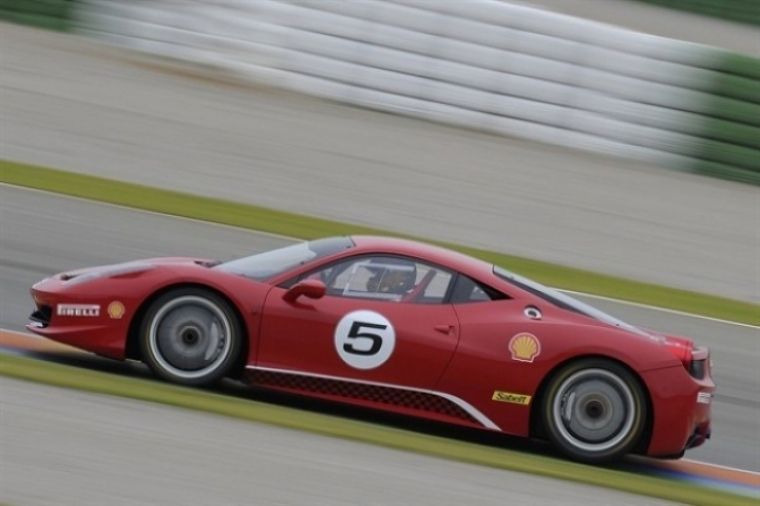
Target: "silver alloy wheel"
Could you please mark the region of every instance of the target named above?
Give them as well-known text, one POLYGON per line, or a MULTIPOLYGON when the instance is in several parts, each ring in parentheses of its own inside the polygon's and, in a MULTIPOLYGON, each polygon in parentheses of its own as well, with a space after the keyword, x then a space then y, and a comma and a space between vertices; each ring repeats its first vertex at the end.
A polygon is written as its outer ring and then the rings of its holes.
POLYGON ((554 424, 562 437, 567 443, 581 450, 595 453, 602 452, 614 447, 630 436, 638 415, 636 402, 630 387, 617 375, 605 369, 592 368, 578 371, 563 381, 552 401, 552 416, 554 424))
POLYGON ((168 373, 181 379, 196 379, 211 373, 226 361, 232 348, 232 328, 227 316, 214 302, 204 297, 189 295, 174 298, 162 306, 152 318, 148 331, 148 343, 151 353, 158 365, 168 373))

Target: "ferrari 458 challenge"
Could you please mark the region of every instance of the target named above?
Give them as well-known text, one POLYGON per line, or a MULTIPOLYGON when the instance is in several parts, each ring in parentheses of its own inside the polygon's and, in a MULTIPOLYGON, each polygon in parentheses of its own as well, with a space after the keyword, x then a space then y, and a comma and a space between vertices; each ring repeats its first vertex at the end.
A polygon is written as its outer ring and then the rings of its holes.
POLYGON ((36 307, 27 328, 38 334, 109 358, 143 360, 159 378, 186 385, 207 385, 226 377, 240 378, 256 386, 519 436, 546 439, 571 458, 600 463, 633 452, 658 457, 678 457, 710 436, 710 410, 713 391, 708 350, 685 338, 665 335, 630 325, 561 292, 544 286, 502 268, 450 250, 401 239, 357 236, 329 238, 306 242, 226 262, 184 257, 158 258, 65 272, 36 283, 31 290, 36 307))

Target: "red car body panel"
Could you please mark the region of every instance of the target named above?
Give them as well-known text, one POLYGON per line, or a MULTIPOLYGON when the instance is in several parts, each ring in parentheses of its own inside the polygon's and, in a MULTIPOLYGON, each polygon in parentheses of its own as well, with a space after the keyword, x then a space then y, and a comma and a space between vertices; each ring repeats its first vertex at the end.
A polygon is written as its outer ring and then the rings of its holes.
POLYGON ((710 400, 714 387, 707 362, 703 379, 693 378, 685 366, 693 353, 691 340, 635 333, 556 306, 494 274, 491 264, 444 249, 404 240, 372 237, 353 237, 355 246, 293 268, 262 282, 210 268, 203 259, 183 258, 156 259, 59 274, 36 284, 31 291, 39 312, 45 312, 46 323, 30 323, 29 330, 51 339, 115 359, 128 358, 128 339, 150 301, 172 287, 191 285, 205 286, 226 297, 238 312, 247 333, 247 376, 259 386, 468 426, 502 431, 517 436, 530 436, 534 402, 548 377, 561 365, 581 357, 604 357, 624 364, 639 378, 649 397, 652 415, 649 443, 644 452, 654 456, 672 456, 703 442, 710 432, 710 400), (413 258, 469 277, 508 295, 508 299, 462 304, 419 304, 329 296, 286 301, 284 282, 344 258, 370 254, 390 254, 413 258), (334 335, 341 317, 356 310, 374 311, 391 322, 396 334, 392 358, 379 367, 360 369, 349 365, 336 354, 334 335), (517 360, 510 352, 512 338, 525 335, 539 348, 529 359, 517 360), (499 402, 493 399, 500 391, 524 397, 524 402, 499 402), (538 321, 524 316, 526 306, 539 306, 543 315, 538 321))
POLYGON ((335 352, 333 341, 334 330, 341 317, 357 308, 357 300, 328 297, 316 300, 307 300, 300 304, 288 304, 282 299, 285 290, 275 287, 268 296, 260 331, 257 366, 287 369, 343 378, 413 386, 425 389, 435 389, 440 378, 450 362, 458 342, 456 313, 451 305, 418 305, 412 316, 404 304, 392 302, 367 300, 361 302, 362 309, 374 310, 386 316, 395 326, 397 343, 393 355, 393 360, 387 362, 384 366, 369 370, 361 370, 350 367, 335 352), (454 331, 445 334, 435 330, 436 325, 450 326, 454 331))

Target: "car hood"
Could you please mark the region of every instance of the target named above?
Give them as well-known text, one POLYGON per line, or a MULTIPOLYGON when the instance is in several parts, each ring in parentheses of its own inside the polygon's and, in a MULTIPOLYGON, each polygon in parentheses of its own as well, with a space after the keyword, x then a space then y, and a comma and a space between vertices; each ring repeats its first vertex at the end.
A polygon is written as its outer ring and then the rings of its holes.
POLYGON ((54 277, 68 285, 74 285, 79 284, 97 279, 118 277, 136 275, 157 268, 164 266, 193 264, 205 267, 216 264, 216 261, 202 258, 186 257, 162 257, 98 266, 79 269, 63 272, 54 277))

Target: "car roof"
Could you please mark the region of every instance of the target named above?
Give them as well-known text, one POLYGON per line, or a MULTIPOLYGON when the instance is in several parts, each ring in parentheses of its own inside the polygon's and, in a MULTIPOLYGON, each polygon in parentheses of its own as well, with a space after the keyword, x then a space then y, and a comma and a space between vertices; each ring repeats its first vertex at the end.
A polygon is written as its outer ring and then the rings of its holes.
POLYGON ((445 248, 412 240, 399 238, 375 236, 351 236, 355 246, 351 251, 351 255, 376 253, 395 254, 413 257, 461 272, 465 274, 485 281, 494 278, 493 265, 482 260, 445 248))

